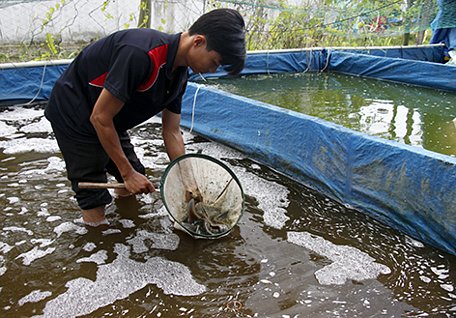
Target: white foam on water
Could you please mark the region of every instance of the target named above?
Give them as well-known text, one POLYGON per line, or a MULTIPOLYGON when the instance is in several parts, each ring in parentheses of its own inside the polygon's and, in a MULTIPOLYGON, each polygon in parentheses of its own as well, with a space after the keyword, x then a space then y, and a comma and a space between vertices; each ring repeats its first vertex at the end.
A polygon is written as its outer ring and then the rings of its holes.
POLYGON ((86 243, 82 249, 88 252, 94 251, 93 250, 97 247, 95 246, 97 245, 92 242, 88 242, 90 243, 86 243))
POLYGON ((13 134, 17 133, 17 129, 16 128, 1 121, 0 122, 0 137, 7 137, 13 134))
POLYGON ((103 250, 101 250, 97 252, 88 257, 83 258, 79 259, 76 261, 77 263, 86 262, 93 262, 99 265, 104 264, 108 258, 107 251, 103 250))
POLYGON ((43 110, 37 110, 28 108, 20 107, 14 107, 14 109, 10 111, 6 111, 0 112, 0 120, 15 121, 23 122, 25 120, 30 120, 44 115, 43 110))
POLYGON ((179 244, 180 240, 178 235, 171 233, 166 234, 149 232, 145 230, 139 230, 136 236, 126 241, 132 246, 134 253, 143 253, 149 250, 145 243, 146 239, 152 241, 150 248, 155 249, 176 250, 179 244))
POLYGON ((22 227, 12 226, 8 226, 10 227, 5 227, 4 226, 3 231, 18 232, 24 232, 31 236, 33 235, 33 231, 26 229, 22 227))
POLYGON ((17 197, 8 197, 6 198, 9 202, 9 204, 13 204, 18 202, 21 200, 17 197))
POLYGON ((282 229, 290 218, 286 215, 289 202, 288 198, 289 190, 285 187, 274 182, 265 180, 251 173, 246 172, 245 169, 238 167, 233 167, 233 170, 239 178, 245 192, 247 194, 256 198, 259 203, 258 207, 264 211, 263 217, 265 224, 277 229, 282 229))
POLYGON ((45 250, 41 250, 36 245, 33 249, 25 253, 23 253, 17 256, 16 259, 23 258, 23 264, 27 266, 31 264, 34 261, 45 256, 54 252, 56 248, 48 248, 45 250))
POLYGON ((45 299, 52 295, 52 292, 48 291, 34 290, 36 291, 33 291, 29 294, 23 297, 18 301, 18 305, 21 306, 22 306, 26 303, 35 303, 45 299))
POLYGON ((20 131, 26 133, 48 133, 52 132, 52 128, 50 122, 44 117, 42 117, 39 122, 34 123, 22 126, 19 130, 20 131))
POLYGON ((189 151, 187 152, 193 152, 200 151, 204 154, 217 158, 237 159, 241 159, 245 158, 245 155, 231 148, 216 143, 210 142, 204 142, 202 143, 197 143, 186 145, 186 147, 189 151))
POLYGON ((374 259, 367 254, 353 247, 349 246, 336 245, 320 237, 304 232, 288 232, 288 242, 301 246, 329 259, 334 262, 316 271, 315 275, 320 284, 326 285, 335 284, 343 284, 348 280, 353 280, 360 281, 368 279, 375 279, 381 274, 388 274, 392 272, 388 267, 382 264, 376 263, 374 259))
POLYGON ((179 263, 166 260, 160 257, 153 257, 142 263, 129 259, 130 253, 129 248, 122 244, 116 244, 114 250, 119 255, 111 264, 99 265, 95 282, 85 278, 79 278, 69 281, 66 285, 68 290, 48 302, 44 308, 42 317, 50 318, 55 317, 74 317, 89 314, 94 311, 126 297, 150 284, 154 284, 166 294, 180 296, 193 296, 198 295, 206 291, 205 286, 198 283, 193 279, 191 273, 187 267, 179 263), (90 299, 81 305, 83 299, 90 299))
POLYGON ((0 252, 4 254, 8 253, 13 247, 8 244, 4 242, 0 242, 0 252))
POLYGON ((4 153, 6 154, 29 153, 29 152, 48 153, 55 153, 60 152, 56 141, 52 139, 36 138, 19 138, 11 140, 4 141, 0 141, 0 148, 4 148, 4 153))
POLYGON ((63 172, 65 169, 65 164, 64 160, 60 158, 55 156, 47 157, 48 165, 46 168, 42 169, 34 169, 22 171, 20 173, 21 175, 36 174, 42 175, 43 174, 48 174, 52 172, 63 172))
POLYGON ((50 216, 50 214, 47 208, 41 207, 39 211, 37 212, 37 216, 42 217, 46 217, 50 216))
POLYGON ((431 278, 430 278, 426 276, 422 275, 423 276, 420 276, 421 281, 423 281, 425 283, 430 283, 432 281, 431 278))
POLYGON ((116 234, 121 233, 121 230, 119 229, 109 229, 102 231, 102 234, 105 235, 116 234))
POLYGON ((49 222, 54 222, 61 219, 61 217, 59 216, 50 216, 46 218, 46 221, 49 222))
POLYGON ((123 228, 134 228, 135 226, 135 225, 134 221, 133 221, 129 219, 121 219, 118 221, 122 224, 123 228))
POLYGON ((32 239, 29 241, 33 244, 39 244, 39 248, 40 247, 42 248, 50 245, 56 240, 46 239, 32 239))
POLYGON ((143 219, 147 219, 164 216, 169 216, 169 215, 165 207, 163 206, 149 213, 137 215, 143 219))
POLYGON ((7 270, 6 266, 3 266, 5 262, 5 261, 4 257, 0 255, 0 276, 2 276, 7 270))
POLYGON ((62 223, 56 227, 55 227, 53 231, 57 234, 57 237, 60 237, 63 233, 68 232, 75 232, 78 234, 82 235, 87 233, 87 229, 85 227, 81 227, 71 222, 66 222, 62 223))
POLYGON ((423 248, 425 245, 421 242, 408 236, 405 236, 406 240, 407 244, 408 244, 415 247, 419 248, 423 248))
POLYGON ((449 292, 453 292, 454 290, 454 286, 450 284, 441 284, 440 287, 445 290, 449 292))

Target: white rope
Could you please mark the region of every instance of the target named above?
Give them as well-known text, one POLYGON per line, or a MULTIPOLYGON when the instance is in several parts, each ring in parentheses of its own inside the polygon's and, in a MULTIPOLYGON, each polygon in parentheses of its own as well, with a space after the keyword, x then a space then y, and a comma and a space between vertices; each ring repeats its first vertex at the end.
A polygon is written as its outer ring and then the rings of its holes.
POLYGON ((326 63, 322 70, 319 72, 321 73, 326 70, 329 64, 330 59, 331 51, 329 48, 327 51, 328 52, 327 57, 326 63))
POLYGON ((13 106, 25 106, 29 105, 35 101, 35 100, 39 95, 39 94, 41 91, 44 81, 46 68, 46 64, 44 64, 43 69, 42 75, 39 88, 37 93, 35 95, 29 102, 21 104, 16 104, 13 106))
MULTIPOLYGON (((197 88, 195 92, 193 102, 192 109, 191 122, 190 133, 192 132, 194 124, 194 114, 196 103, 196 98, 198 93, 200 89, 203 85, 197 85, 197 88)), ((201 74, 199 75, 204 79, 201 74)))
MULTIPOLYGON (((307 67, 303 72, 304 73, 308 72, 311 66, 313 56, 312 51, 312 47, 309 52, 309 61, 307 67)), ((307 52, 306 54, 306 62, 307 60, 307 52)))

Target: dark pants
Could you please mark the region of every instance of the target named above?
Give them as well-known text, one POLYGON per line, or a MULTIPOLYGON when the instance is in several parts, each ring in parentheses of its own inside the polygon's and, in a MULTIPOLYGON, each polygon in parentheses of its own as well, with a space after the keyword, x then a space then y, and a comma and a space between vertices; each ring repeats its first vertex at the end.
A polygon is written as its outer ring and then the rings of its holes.
MULTIPOLYGON (((124 182, 119 171, 114 163, 106 153, 100 142, 92 143, 85 143, 71 139, 53 127, 54 134, 66 164, 67 176, 71 183, 73 191, 76 193, 75 197, 81 209, 86 210, 106 205, 112 201, 111 194, 105 189, 80 189, 77 182, 107 182, 107 177, 106 172, 115 177, 118 182, 124 182)), ((145 169, 135 154, 133 146, 127 133, 119 133, 120 143, 125 154, 134 169, 140 173, 145 174, 145 169)))

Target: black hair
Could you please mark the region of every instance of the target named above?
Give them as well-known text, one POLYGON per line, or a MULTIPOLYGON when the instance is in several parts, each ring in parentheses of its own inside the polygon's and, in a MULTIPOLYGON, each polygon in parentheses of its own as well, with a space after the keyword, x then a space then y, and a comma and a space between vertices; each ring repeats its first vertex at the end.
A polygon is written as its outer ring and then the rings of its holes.
POLYGON ((197 34, 206 36, 208 51, 214 50, 221 55, 222 60, 221 64, 225 66, 224 68, 232 75, 237 74, 244 68, 246 54, 245 41, 245 26, 243 18, 236 10, 230 9, 215 9, 199 17, 189 29, 189 36, 197 34))

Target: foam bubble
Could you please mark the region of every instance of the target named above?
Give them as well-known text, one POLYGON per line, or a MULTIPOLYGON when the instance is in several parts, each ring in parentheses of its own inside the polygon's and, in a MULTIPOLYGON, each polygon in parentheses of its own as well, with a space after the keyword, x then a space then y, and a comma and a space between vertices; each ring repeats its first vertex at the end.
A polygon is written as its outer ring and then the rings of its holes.
POLYGON ((83 248, 82 249, 88 252, 89 252, 93 251, 96 247, 96 244, 95 244, 91 242, 90 242, 86 244, 85 244, 83 248))
POLYGON ((6 272, 7 268, 4 266, 3 266, 5 262, 5 261, 4 257, 0 255, 0 276, 1 276, 6 272))
POLYGON ((135 223, 132 220, 128 219, 120 219, 119 221, 125 229, 126 228, 133 228, 135 227, 135 223))
POLYGON ((57 237, 60 237, 63 233, 68 232, 74 231, 75 232, 78 234, 82 235, 87 233, 87 229, 83 227, 81 227, 71 222, 65 222, 55 227, 53 231, 57 234, 57 237))
POLYGON ((13 110, 9 111, 4 111, 0 113, 0 120, 17 121, 31 120, 32 119, 43 116, 43 110, 37 110, 28 108, 20 107, 15 107, 13 110))
POLYGON ((13 134, 17 132, 17 130, 16 128, 5 123, 0 121, 0 137, 6 137, 13 134))
POLYGON ((46 221, 49 222, 53 222, 61 219, 61 217, 59 216, 51 216, 47 217, 46 221))
POLYGON ((160 249, 173 250, 177 249, 178 245, 180 241, 179 236, 173 233, 166 234, 149 232, 145 230, 140 230, 135 237, 127 241, 133 248, 133 253, 143 253, 149 250, 145 243, 146 240, 152 240, 151 248, 156 249, 160 249))
POLYGON ((33 231, 26 229, 22 227, 12 226, 8 227, 4 227, 3 230, 3 231, 20 232, 24 232, 31 236, 32 234, 33 236, 33 231))
POLYGON ((154 284, 161 288, 166 295, 193 296, 198 295, 206 291, 205 286, 194 281, 188 268, 181 264, 158 257, 149 258, 145 263, 134 261, 128 258, 130 254, 128 246, 120 244, 115 244, 115 252, 119 255, 111 264, 99 265, 95 281, 84 278, 79 278, 69 281, 66 285, 67 291, 48 302, 44 308, 42 317, 74 317, 89 314, 97 309, 113 303, 118 300, 126 297, 150 284, 154 284), (86 302, 81 307, 81 299, 91 299, 90 303, 86 302))
POLYGON ((25 253, 23 253, 16 257, 16 259, 23 258, 23 264, 27 266, 37 259, 41 258, 45 256, 54 252, 56 248, 48 248, 45 250, 40 250, 36 245, 33 249, 25 253))
POLYGON ((6 243, 2 242, 0 242, 0 252, 4 254, 8 253, 13 247, 6 243))
POLYGON ((41 292, 43 291, 39 290, 36 290, 34 291, 33 291, 29 294, 25 296, 18 301, 19 306, 21 306, 25 304, 26 303, 35 303, 47 298, 52 295, 52 293, 48 291, 41 292))
POLYGON ((445 290, 449 292, 453 292, 454 290, 454 286, 449 284, 441 284, 440 287, 445 290))
POLYGON ((108 257, 107 252, 108 251, 102 250, 99 251, 91 255, 90 257, 82 258, 76 261, 77 263, 86 262, 93 262, 99 265, 104 264, 108 257))
POLYGON ((44 247, 48 246, 54 242, 54 240, 48 239, 32 239, 30 240, 32 244, 39 244, 39 247, 43 248, 44 247))
POLYGON ((52 139, 36 138, 19 138, 17 139, 0 142, 0 147, 5 148, 4 151, 5 154, 10 154, 34 152, 43 153, 53 153, 60 152, 56 141, 52 139))
POLYGON ((102 234, 105 235, 116 234, 121 233, 121 230, 119 229, 109 229, 102 231, 102 234))
POLYGON ((388 267, 382 264, 376 263, 374 259, 367 254, 357 249, 350 246, 346 246, 336 245, 320 237, 304 232, 288 232, 288 241, 292 243, 306 248, 333 261, 333 263, 322 268, 316 271, 315 275, 320 284, 326 285, 333 284, 343 284, 350 279, 359 281, 369 279, 374 279, 380 274, 388 274, 392 271, 388 267))
POLYGON ((18 202, 21 200, 17 197, 7 197, 6 199, 8 200, 10 204, 13 204, 18 202))
POLYGON ((247 194, 254 197, 258 200, 260 209, 264 211, 263 217, 265 224, 274 228, 281 229, 283 228, 285 224, 290 218, 286 215, 289 202, 288 197, 289 192, 287 188, 274 182, 265 180, 251 173, 246 172, 245 169, 238 167, 233 167, 234 170, 247 194))
POLYGON ((24 126, 20 128, 20 131, 26 133, 47 133, 52 132, 52 128, 50 122, 44 117, 42 117, 39 122, 34 123, 27 125, 24 126))

